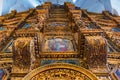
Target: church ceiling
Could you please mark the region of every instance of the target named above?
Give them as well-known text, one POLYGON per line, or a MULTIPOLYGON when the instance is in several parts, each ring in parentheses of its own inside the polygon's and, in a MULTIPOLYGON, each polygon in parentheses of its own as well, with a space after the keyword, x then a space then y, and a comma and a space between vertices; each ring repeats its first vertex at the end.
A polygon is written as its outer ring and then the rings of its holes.
POLYGON ((9 13, 13 10, 18 10, 16 11, 20 12, 30 9, 28 8, 33 8, 37 6, 42 4, 47 1, 52 2, 54 4, 62 4, 67 1, 70 2, 74 3, 75 5, 82 8, 82 9, 86 9, 91 12, 95 12, 100 13, 104 10, 106 10, 112 13, 113 14, 120 15, 120 10, 119 6, 120 6, 119 0, 91 0, 93 1, 89 0, 0 0, 0 15, 3 15, 9 13))

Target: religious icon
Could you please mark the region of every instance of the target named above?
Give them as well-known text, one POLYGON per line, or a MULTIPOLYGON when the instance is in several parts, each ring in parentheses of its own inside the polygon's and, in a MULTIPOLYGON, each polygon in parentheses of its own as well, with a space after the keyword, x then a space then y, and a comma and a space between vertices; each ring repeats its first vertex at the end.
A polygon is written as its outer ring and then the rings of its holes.
POLYGON ((63 52, 69 51, 73 51, 73 46, 71 41, 66 39, 56 38, 54 39, 47 40, 45 44, 47 44, 47 48, 45 48, 49 51, 63 52))

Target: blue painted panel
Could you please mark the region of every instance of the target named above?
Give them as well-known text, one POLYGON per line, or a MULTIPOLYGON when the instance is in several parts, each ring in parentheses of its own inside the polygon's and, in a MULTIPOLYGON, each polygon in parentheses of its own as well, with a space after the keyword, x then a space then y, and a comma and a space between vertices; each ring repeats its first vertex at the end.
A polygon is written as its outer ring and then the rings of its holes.
POLYGON ((48 64, 56 63, 59 62, 67 63, 77 65, 79 65, 79 60, 42 60, 41 62, 41 66, 48 64))
POLYGON ((120 32, 120 29, 116 27, 111 29, 113 30, 112 31, 116 32, 120 32))
POLYGON ((6 30, 6 28, 0 27, 0 30, 6 30))
POLYGON ((23 28, 29 28, 31 25, 28 23, 26 23, 23 28))
POLYGON ((115 73, 116 73, 117 76, 120 80, 120 69, 117 69, 115 73))
POLYGON ((0 80, 2 80, 4 75, 5 75, 5 71, 4 73, 3 69, 0 69, 0 80))
POLYGON ((11 42, 5 50, 4 52, 12 52, 12 48, 13 42, 11 42))
POLYGON ((91 23, 88 25, 88 29, 94 29, 94 27, 95 25, 91 23))

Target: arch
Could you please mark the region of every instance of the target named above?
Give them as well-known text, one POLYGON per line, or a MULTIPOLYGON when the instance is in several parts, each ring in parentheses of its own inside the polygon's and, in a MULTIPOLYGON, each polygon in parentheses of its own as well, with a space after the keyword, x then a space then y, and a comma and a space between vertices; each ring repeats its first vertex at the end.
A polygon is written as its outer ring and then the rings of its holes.
POLYGON ((38 79, 43 80, 98 80, 96 76, 92 73, 86 69, 79 66, 71 65, 73 64, 61 63, 55 63, 47 65, 46 65, 33 70, 34 71, 32 71, 23 78, 23 80, 34 80, 38 79), (64 79, 59 78, 62 74, 63 77, 62 78, 64 77, 64 79), (66 75, 68 77, 70 77, 70 79, 66 79, 66 75), (51 77, 52 74, 52 79, 50 79, 51 77), (57 77, 57 78, 54 77, 58 76, 57 77), (59 75, 60 73, 60 76, 59 75), (81 78, 83 79, 80 79, 81 78))

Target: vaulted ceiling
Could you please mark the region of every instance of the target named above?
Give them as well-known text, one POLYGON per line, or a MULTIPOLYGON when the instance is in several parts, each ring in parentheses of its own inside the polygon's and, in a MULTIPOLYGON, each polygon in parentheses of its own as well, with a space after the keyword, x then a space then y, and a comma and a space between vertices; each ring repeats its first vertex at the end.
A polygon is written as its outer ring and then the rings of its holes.
POLYGON ((74 3, 75 5, 82 8, 82 9, 86 9, 91 12, 95 12, 100 13, 104 10, 106 10, 112 13, 113 14, 120 15, 120 1, 118 0, 0 0, 0 15, 3 15, 8 13, 12 11, 13 10, 17 10, 19 12, 27 10, 30 8, 33 8, 37 6, 42 4, 47 1, 52 2, 54 4, 62 4, 67 1, 74 3))

